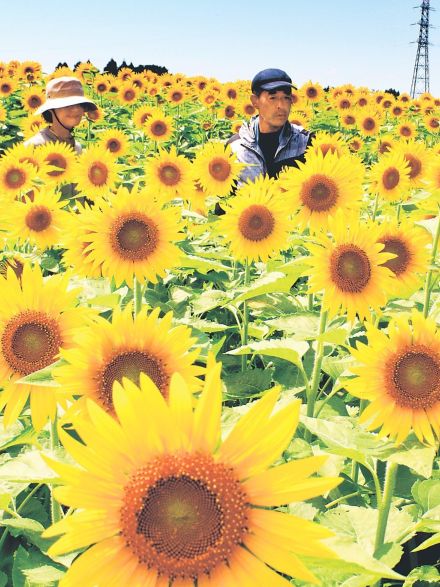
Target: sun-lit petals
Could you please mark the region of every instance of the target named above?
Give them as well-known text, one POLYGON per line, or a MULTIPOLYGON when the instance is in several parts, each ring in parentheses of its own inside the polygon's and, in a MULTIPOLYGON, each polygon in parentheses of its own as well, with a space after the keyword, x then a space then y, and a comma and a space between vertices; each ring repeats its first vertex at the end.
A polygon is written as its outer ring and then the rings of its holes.
POLYGON ((262 560, 278 571, 287 575, 315 584, 320 584, 320 582, 294 554, 283 549, 278 548, 260 536, 251 535, 246 538, 246 545, 249 550, 262 560))
POLYGON ((214 364, 208 371, 203 391, 200 395, 194 411, 194 417, 192 443, 193 450, 200 450, 210 452, 214 451, 220 439, 221 430, 220 425, 222 394, 220 377, 221 363, 214 364))
POLYGON ((233 574, 242 581, 243 587, 255 587, 256 583, 263 585, 269 585, 272 587, 286 587, 291 586, 291 582, 279 575, 250 553, 244 549, 240 549, 240 552, 236 555, 232 569, 233 574))
POLYGON ((295 501, 303 501, 327 492, 334 488, 341 483, 341 478, 318 478, 309 479, 301 483, 297 483, 290 489, 283 488, 278 490, 273 488, 270 484, 265 488, 254 488, 248 493, 256 505, 265 506, 280 506, 295 501))

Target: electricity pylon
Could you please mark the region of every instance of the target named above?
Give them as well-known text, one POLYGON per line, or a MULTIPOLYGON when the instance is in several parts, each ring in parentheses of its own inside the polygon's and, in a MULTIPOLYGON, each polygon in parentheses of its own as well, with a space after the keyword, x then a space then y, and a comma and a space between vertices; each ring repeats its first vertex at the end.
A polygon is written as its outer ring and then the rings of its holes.
POLYGON ((428 50, 429 46, 428 35, 430 26, 429 23, 429 13, 432 8, 430 8, 430 0, 422 0, 421 7, 421 17, 419 22, 414 24, 420 24, 419 36, 417 43, 417 51, 411 86, 410 94, 412 98, 424 92, 429 92, 429 57, 428 50))

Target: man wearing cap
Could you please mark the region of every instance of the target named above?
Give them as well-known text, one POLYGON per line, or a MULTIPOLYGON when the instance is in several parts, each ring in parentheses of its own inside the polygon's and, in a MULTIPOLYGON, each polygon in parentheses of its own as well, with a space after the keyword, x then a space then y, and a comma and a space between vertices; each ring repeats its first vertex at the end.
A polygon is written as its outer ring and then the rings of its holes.
POLYGON ((35 115, 42 114, 43 118, 51 125, 42 129, 35 135, 26 141, 24 145, 42 145, 51 142, 63 142, 73 147, 77 153, 81 153, 82 149, 80 143, 73 138, 72 131, 79 124, 85 111, 97 110, 97 106, 92 101, 86 97, 81 83, 76 77, 58 77, 49 81, 46 87, 46 101, 36 110, 35 115))
POLYGON ((282 168, 286 166, 297 166, 297 161, 304 161, 304 153, 312 137, 310 133, 299 126, 288 122, 291 105, 292 80, 285 71, 274 68, 269 68, 258 72, 253 79, 251 87, 252 91, 251 102, 258 111, 258 115, 251 118, 250 123, 244 123, 237 134, 233 135, 228 142, 239 161, 247 164, 240 177, 240 182, 248 180, 254 181, 261 173, 270 177, 277 177, 282 168))

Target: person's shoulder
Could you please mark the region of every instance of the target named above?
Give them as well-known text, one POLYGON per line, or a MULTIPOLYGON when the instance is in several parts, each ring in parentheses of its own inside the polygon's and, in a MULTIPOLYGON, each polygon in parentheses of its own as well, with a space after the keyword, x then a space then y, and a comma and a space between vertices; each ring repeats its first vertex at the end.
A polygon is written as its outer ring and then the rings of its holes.
POLYGON ((226 145, 230 145, 236 141, 240 139, 240 134, 238 133, 236 133, 230 137, 226 142, 226 145))
POLYGON ((24 144, 26 146, 31 146, 29 145, 38 146, 43 145, 48 142, 50 142, 48 137, 44 131, 44 128, 37 133, 25 141, 24 144))

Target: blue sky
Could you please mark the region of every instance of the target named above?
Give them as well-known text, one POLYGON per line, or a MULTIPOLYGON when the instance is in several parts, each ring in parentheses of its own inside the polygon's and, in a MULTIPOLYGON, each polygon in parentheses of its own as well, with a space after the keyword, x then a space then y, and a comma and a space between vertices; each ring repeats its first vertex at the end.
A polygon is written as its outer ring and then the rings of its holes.
MULTIPOLYGON (((123 59, 136 65, 149 63, 166 66, 170 72, 215 77, 223 82, 251 78, 257 71, 266 67, 277 67, 287 70, 298 86, 309 80, 326 85, 352 84, 382 90, 392 87, 401 91, 409 91, 416 54, 419 25, 410 26, 420 19, 420 0, 223 0, 214 2, 207 0, 126 0, 112 1, 75 0, 68 2, 49 0, 9 0, 2 4, 2 29, 0 47, 0 61, 33 59, 41 62, 45 71, 50 72, 60 60, 72 66, 76 61, 89 59, 101 69, 113 57, 119 64, 123 59)), ((430 41, 434 44, 429 48, 431 93, 440 97, 440 1, 432 0, 431 24, 430 41)))

